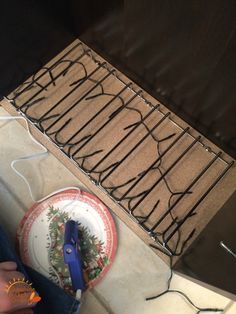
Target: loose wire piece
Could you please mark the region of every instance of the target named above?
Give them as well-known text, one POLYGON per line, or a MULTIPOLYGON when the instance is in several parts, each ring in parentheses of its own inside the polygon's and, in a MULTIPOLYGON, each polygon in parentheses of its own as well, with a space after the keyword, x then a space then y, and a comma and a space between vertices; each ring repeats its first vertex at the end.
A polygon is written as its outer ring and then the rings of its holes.
POLYGON ((164 295, 168 293, 175 293, 181 295, 191 306, 197 310, 197 314, 199 314, 202 312, 218 312, 223 313, 224 309, 216 308, 201 308, 194 304, 194 302, 183 292, 179 290, 171 289, 170 290, 170 286, 173 276, 173 272, 172 265, 173 257, 174 256, 170 257, 170 274, 167 285, 167 289, 161 293, 155 296, 150 297, 146 298, 146 301, 150 301, 159 298, 164 295))
MULTIPOLYGON (((219 312, 223 313, 224 311, 224 309, 216 308, 201 308, 194 304, 194 302, 183 292, 179 290, 171 289, 170 288, 171 283, 173 276, 173 257, 175 256, 174 254, 170 256, 170 255, 165 254, 168 256, 169 256, 170 266, 170 275, 167 282, 167 289, 162 292, 156 296, 148 297, 144 300, 149 301, 159 298, 164 295, 170 293, 175 293, 181 295, 191 306, 197 310, 196 314, 199 314, 203 312, 219 312)), ((181 239, 181 235, 179 229, 178 232, 178 236, 175 247, 175 251, 176 253, 181 239)), ((171 215, 170 215, 173 221, 175 221, 175 218, 171 212, 171 215)))

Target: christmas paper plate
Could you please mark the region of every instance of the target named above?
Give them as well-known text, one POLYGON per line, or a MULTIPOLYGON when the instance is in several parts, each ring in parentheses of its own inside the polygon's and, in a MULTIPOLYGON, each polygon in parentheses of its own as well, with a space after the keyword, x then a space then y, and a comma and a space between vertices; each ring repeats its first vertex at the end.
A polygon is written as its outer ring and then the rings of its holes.
POLYGON ((40 203, 34 205, 25 215, 21 222, 17 231, 17 241, 19 252, 24 263, 52 280, 67 291, 72 293, 72 287, 68 269, 64 261, 63 256, 64 226, 66 221, 72 219, 78 222, 79 226, 80 248, 83 262, 84 276, 88 287, 93 287, 100 281, 110 268, 115 256, 117 244, 117 235, 115 225, 111 215, 103 203, 97 198, 91 194, 74 189, 69 189, 52 196, 40 203))

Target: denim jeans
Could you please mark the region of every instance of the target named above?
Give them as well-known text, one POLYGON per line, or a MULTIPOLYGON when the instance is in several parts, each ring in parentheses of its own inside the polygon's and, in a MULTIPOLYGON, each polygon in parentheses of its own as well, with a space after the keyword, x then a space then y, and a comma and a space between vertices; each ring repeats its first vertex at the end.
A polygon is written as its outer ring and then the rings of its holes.
POLYGON ((79 307, 79 302, 65 292, 61 288, 57 286, 39 273, 31 268, 23 264, 18 256, 15 251, 4 230, 0 227, 0 262, 9 261, 15 261, 17 264, 17 270, 23 273, 26 279, 33 283, 33 286, 38 293, 42 299, 34 308, 34 313, 39 314, 71 314, 78 313, 79 307))

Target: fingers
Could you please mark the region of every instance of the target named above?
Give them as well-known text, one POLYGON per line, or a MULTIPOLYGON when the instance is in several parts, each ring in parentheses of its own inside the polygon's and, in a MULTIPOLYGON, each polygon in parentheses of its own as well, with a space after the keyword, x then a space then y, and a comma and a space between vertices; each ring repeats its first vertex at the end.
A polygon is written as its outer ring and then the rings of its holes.
POLYGON ((31 295, 31 291, 24 291, 24 285, 27 289, 27 283, 25 283, 25 277, 22 273, 17 271, 17 264, 14 262, 4 262, 0 264, 0 312, 3 313, 28 314, 32 314, 33 312, 31 308, 37 303, 39 298, 37 294, 33 294, 32 299, 30 299, 31 295), (22 285, 24 294, 19 294, 19 285, 22 285), (18 284, 18 290, 16 289, 18 284), (22 283, 17 283, 19 281, 22 283))
POLYGON ((4 262, 0 263, 0 270, 9 271, 13 271, 17 269, 17 264, 15 262, 9 261, 8 262, 4 262))
POLYGON ((4 272, 4 277, 7 283, 13 280, 14 279, 18 279, 23 280, 25 277, 22 273, 14 270, 15 271, 10 271, 4 272))

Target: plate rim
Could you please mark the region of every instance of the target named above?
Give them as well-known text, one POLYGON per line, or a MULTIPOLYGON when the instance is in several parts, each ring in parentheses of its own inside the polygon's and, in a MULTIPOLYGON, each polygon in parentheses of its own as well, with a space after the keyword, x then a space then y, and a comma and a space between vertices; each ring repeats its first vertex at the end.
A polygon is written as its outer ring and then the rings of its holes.
POLYGON ((104 277, 110 269, 111 268, 115 258, 117 250, 118 240, 118 236, 116 226, 114 219, 107 206, 95 195, 83 190, 81 190, 70 188, 66 189, 64 190, 56 193, 52 195, 38 203, 34 203, 25 213, 20 222, 17 228, 16 237, 16 247, 22 259, 22 255, 20 249, 20 236, 22 233, 25 223, 36 208, 53 197, 65 194, 82 194, 96 202, 100 205, 102 205, 102 210, 106 212, 105 213, 110 224, 111 228, 112 243, 113 243, 111 252, 110 257, 109 263, 104 269, 101 274, 95 279, 91 281, 88 285, 88 289, 92 288, 98 284, 104 277))

